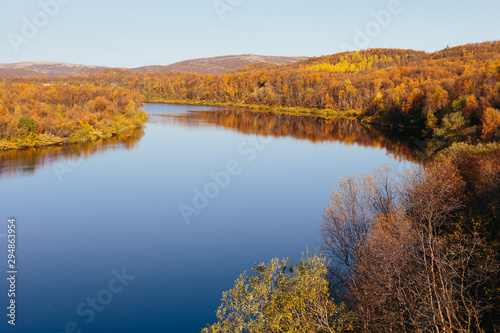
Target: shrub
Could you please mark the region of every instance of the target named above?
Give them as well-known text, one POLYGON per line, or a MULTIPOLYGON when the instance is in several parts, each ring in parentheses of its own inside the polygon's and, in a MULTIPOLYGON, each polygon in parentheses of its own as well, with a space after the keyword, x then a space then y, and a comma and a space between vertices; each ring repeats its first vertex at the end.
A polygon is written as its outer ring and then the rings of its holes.
POLYGON ((34 132, 36 128, 36 124, 29 118, 25 117, 21 117, 19 120, 19 125, 23 126, 30 132, 34 132))
POLYGON ((324 258, 308 255, 306 259, 302 259, 297 265, 292 265, 289 259, 280 260, 276 258, 267 264, 261 263, 252 269, 253 275, 249 276, 244 272, 237 280, 233 289, 223 293, 222 303, 217 312, 218 323, 204 329, 203 333, 229 332, 343 332, 350 329, 352 315, 346 311, 342 305, 338 306, 329 298, 329 287, 326 279, 327 269, 324 258))

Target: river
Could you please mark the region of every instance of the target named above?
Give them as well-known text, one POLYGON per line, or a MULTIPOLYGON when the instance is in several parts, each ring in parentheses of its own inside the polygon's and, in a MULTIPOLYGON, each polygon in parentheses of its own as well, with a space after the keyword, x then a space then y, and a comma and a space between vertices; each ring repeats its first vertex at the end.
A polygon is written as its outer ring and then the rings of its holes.
MULTIPOLYGON (((213 323, 222 292, 231 288, 240 273, 251 268, 255 262, 266 262, 275 257, 289 257, 296 262, 304 251, 317 252, 320 224, 324 207, 328 204, 330 192, 340 177, 370 171, 387 163, 399 169, 412 164, 413 148, 408 144, 365 127, 355 120, 342 120, 302 117, 235 109, 179 105, 147 104, 145 109, 151 117, 145 129, 124 140, 116 139, 102 142, 0 153, 0 258, 3 269, 7 260, 7 219, 15 216, 17 225, 17 325, 11 332, 145 332, 154 333, 199 332, 207 323, 213 323)), ((8 284, 4 278, 0 283, 1 307, 6 313, 8 284)), ((1 313, 0 331, 7 332, 6 315, 1 313)))

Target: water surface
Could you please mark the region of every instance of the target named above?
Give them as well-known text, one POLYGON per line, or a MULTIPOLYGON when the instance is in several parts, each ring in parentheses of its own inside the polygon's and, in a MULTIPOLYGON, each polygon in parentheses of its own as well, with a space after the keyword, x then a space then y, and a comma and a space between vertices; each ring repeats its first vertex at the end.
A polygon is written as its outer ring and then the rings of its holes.
MULTIPOLYGON (((146 129, 125 140, 114 140, 88 144, 0 153, 0 233, 6 233, 7 218, 16 216, 18 225, 18 314, 16 327, 8 330, 15 332, 64 332, 67 325, 75 325, 84 332, 196 332, 213 321, 223 291, 231 288, 238 275, 256 262, 268 261, 274 257, 290 257, 296 261, 307 248, 312 252, 317 249, 321 216, 331 190, 340 177, 370 171, 387 163, 399 168, 409 164, 413 155, 411 147, 403 142, 362 126, 357 121, 298 117, 242 110, 176 105, 148 104, 145 109, 151 117, 146 129), (115 276, 124 269, 130 279, 118 293, 108 291, 121 285, 115 276), (99 297, 108 304, 95 310, 86 302, 99 297), (189 207, 198 212, 183 215, 179 207, 189 207), (229 167, 236 172, 227 179, 221 176, 229 167), (199 201, 199 194, 207 191, 211 198, 199 201), (212 178, 219 174, 220 185, 212 178)), ((0 258, 4 272, 6 258, 6 241, 0 236, 0 258)), ((0 283, 1 300, 6 307, 6 280, 0 283)), ((2 333, 8 327, 3 319, 0 325, 2 333)))

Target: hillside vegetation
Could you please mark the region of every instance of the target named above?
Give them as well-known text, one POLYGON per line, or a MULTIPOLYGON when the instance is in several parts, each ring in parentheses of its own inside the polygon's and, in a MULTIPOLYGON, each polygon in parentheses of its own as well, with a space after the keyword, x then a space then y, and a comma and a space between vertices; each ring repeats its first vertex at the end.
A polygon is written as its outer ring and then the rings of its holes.
POLYGON ((1 84, 0 89, 0 150, 19 148, 38 147, 56 144, 84 142, 88 142, 120 135, 124 135, 144 124, 147 118, 145 112, 138 109, 144 104, 144 97, 138 93, 121 88, 114 89, 91 86, 8 84, 1 84))

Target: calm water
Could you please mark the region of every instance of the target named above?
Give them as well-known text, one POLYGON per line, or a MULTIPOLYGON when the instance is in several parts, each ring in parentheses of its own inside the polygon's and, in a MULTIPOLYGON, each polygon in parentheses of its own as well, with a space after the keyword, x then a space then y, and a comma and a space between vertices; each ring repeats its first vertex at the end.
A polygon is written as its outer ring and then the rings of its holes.
POLYGON ((240 273, 257 262, 267 261, 274 257, 290 257, 296 261, 306 249, 317 250, 321 216, 332 188, 341 176, 369 171, 386 163, 402 168, 411 162, 411 148, 351 121, 328 120, 215 108, 150 104, 145 107, 151 118, 145 130, 124 141, 119 140, 45 149, 0 153, 0 268, 6 273, 6 227, 8 217, 17 217, 18 238, 17 324, 14 329, 6 324, 7 284, 5 278, 0 282, 1 308, 0 332, 112 332, 198 332, 205 324, 214 322, 222 291, 230 289, 240 273))

